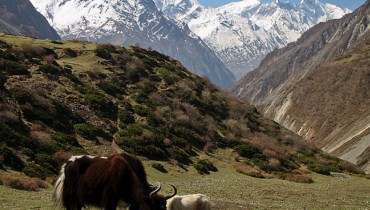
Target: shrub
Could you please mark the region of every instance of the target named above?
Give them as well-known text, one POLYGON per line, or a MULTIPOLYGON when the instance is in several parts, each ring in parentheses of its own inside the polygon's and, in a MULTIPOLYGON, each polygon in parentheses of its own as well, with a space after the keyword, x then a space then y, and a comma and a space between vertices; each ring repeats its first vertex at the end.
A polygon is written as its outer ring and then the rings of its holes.
POLYGON ((41 107, 33 107, 32 105, 26 104, 28 105, 21 105, 20 108, 24 114, 24 117, 29 120, 34 122, 39 121, 47 125, 53 126, 56 121, 54 119, 47 111, 41 107))
POLYGON ((138 103, 145 103, 148 99, 147 94, 145 92, 141 91, 137 91, 134 95, 131 95, 131 98, 135 100, 138 103))
POLYGON ((132 112, 125 110, 120 110, 118 114, 118 117, 121 122, 122 123, 126 125, 128 124, 132 124, 135 123, 135 118, 132 112))
POLYGON ((50 74, 59 75, 61 72, 59 68, 53 65, 48 63, 48 64, 43 65, 39 66, 38 71, 39 71, 46 74, 50 74))
POLYGON ((107 50, 103 48, 99 48, 97 45, 97 47, 94 51, 96 55, 97 56, 107 60, 111 60, 112 58, 112 57, 111 53, 107 50))
POLYGON ((84 98, 85 100, 94 111, 97 111, 98 114, 103 117, 111 118, 115 118, 117 114, 118 107, 111 101, 109 100, 103 95, 99 93, 87 93, 84 98))
POLYGON ((11 149, 4 145, 6 144, 0 144, 0 153, 3 157, 3 159, 2 164, 12 168, 13 169, 18 170, 22 170, 25 166, 24 162, 14 153, 12 149, 11 149))
POLYGON ((97 82, 97 86, 103 90, 103 91, 112 96, 116 96, 118 94, 123 94, 125 93, 124 89, 116 85, 115 83, 111 82, 102 81, 98 83, 97 82))
POLYGON ((190 162, 191 162, 189 158, 189 155, 184 151, 178 147, 176 146, 174 146, 167 149, 168 154, 169 152, 170 157, 180 162, 181 163, 186 164, 190 162))
POLYGON ((255 149, 250 145, 246 143, 245 143, 238 145, 233 148, 237 153, 243 157, 248 158, 252 158, 256 156, 258 154, 260 154, 258 150, 255 149))
POLYGON ((330 175, 331 170, 330 172, 329 168, 319 165, 310 165, 309 167, 309 171, 310 170, 317 173, 325 175, 330 175))
POLYGON ((15 189, 21 190, 32 191, 36 191, 40 188, 46 188, 48 187, 48 183, 38 178, 32 178, 20 175, 3 175, 1 176, 0 177, 0 183, 1 183, 6 186, 8 186, 15 189))
POLYGON ((142 147, 141 148, 141 149, 137 151, 136 150, 137 154, 147 157, 154 160, 165 160, 167 156, 165 152, 160 148, 156 146, 152 145, 147 145, 142 147))
POLYGON ((130 137, 139 136, 143 134, 144 130, 141 124, 137 123, 134 124, 131 124, 127 126, 128 127, 123 130, 119 131, 120 136, 123 137, 130 137))
POLYGON ((283 174, 279 176, 281 177, 279 178, 286 180, 299 183, 312 183, 314 182, 311 176, 307 174, 283 174))
POLYGON ((54 44, 56 44, 60 45, 65 44, 63 42, 55 40, 51 40, 50 42, 54 44))
POLYGON ((77 57, 77 55, 78 55, 76 51, 71 49, 72 48, 65 48, 64 50, 63 48, 63 53, 64 53, 68 56, 72 58, 77 57))
POLYGON ((63 145, 69 145, 79 147, 81 147, 76 139, 73 135, 70 135, 59 132, 56 132, 52 134, 52 139, 53 139, 57 142, 63 145))
POLYGON ((161 172, 166 173, 168 172, 164 167, 162 164, 158 163, 153 163, 151 166, 161 172))
POLYGON ((208 160, 198 160, 194 165, 193 163, 193 167, 197 170, 199 174, 208 174, 211 172, 209 171, 217 172, 218 170, 213 164, 213 163, 208 160))
POLYGON ((5 60, 17 61, 17 58, 8 50, 0 50, 0 58, 7 59, 5 60))
POLYGON ((243 163, 236 163, 234 166, 237 172, 253 177, 258 178, 265 178, 261 172, 261 171, 258 170, 254 168, 253 167, 243 163))
POLYGON ((0 58, 0 71, 7 75, 27 75, 29 74, 27 66, 14 61, 4 59, 0 58))
POLYGON ((171 85, 177 82, 178 82, 179 79, 170 71, 164 68, 160 68, 159 70, 158 68, 158 74, 167 84, 171 85))
POLYGON ((117 51, 116 47, 113 45, 109 43, 106 43, 102 44, 98 44, 96 45, 96 49, 105 50, 108 52, 112 53, 116 53, 117 51))
POLYGON ((17 55, 18 53, 18 57, 23 57, 29 59, 40 58, 44 55, 45 51, 45 49, 39 46, 35 46, 27 44, 23 44, 18 48, 13 48, 13 52, 14 50, 17 55))
POLYGON ((81 135, 82 137, 86 139, 95 140, 96 138, 96 132, 97 132, 95 127, 94 126, 82 123, 83 124, 78 124, 74 125, 74 128, 77 134, 81 135))
POLYGON ((23 169, 23 173, 28 176, 31 177, 36 177, 44 180, 46 177, 48 173, 47 171, 40 166, 36 164, 30 163, 23 169))
POLYGON ((153 112, 153 110, 152 109, 145 106, 139 105, 135 106, 134 109, 135 113, 139 115, 144 117, 149 115, 149 114, 153 112))

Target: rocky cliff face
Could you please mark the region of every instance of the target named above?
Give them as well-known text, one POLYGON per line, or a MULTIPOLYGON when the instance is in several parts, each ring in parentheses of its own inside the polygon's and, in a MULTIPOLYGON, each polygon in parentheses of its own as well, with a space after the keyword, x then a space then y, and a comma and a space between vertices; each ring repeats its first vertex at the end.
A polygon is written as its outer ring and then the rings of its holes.
POLYGON ((45 18, 39 13, 36 10, 31 3, 27 0, 11 0, 13 1, 5 0, 0 0, 0 31, 5 33, 9 33, 17 35, 22 35, 31 36, 44 39, 51 39, 56 40, 61 39, 57 33, 49 24, 45 18))
POLYGON ((369 45, 370 35, 370 1, 367 1, 364 5, 351 14, 345 16, 341 19, 322 23, 307 31, 297 42, 290 44, 286 47, 268 54, 259 67, 242 78, 231 90, 235 94, 239 97, 249 101, 253 104, 261 106, 264 111, 265 115, 284 125, 309 140, 313 142, 324 150, 355 163, 369 167, 369 149, 370 145, 369 136, 370 123, 369 118, 369 112, 370 103, 369 99, 370 79, 369 45))

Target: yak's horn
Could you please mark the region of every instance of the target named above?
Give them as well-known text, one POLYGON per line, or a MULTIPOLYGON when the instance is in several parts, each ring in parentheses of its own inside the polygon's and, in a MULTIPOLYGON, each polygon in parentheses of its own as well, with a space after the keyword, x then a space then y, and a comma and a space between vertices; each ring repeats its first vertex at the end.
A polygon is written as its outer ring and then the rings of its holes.
POLYGON ((173 188, 174 189, 174 193, 172 195, 168 196, 165 197, 166 201, 167 200, 173 197, 177 194, 177 188, 171 184, 170 184, 173 188))
POLYGON ((152 197, 160 191, 161 187, 161 183, 157 181, 157 188, 150 193, 149 198, 152 199, 152 197))

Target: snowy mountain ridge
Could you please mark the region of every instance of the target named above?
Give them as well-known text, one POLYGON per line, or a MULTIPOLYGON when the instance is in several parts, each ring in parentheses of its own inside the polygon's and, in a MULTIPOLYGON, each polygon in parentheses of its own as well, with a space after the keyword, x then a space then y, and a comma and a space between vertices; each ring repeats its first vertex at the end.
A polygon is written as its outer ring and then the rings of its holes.
POLYGON ((151 0, 114 0, 110 1, 106 0, 93 0, 89 1, 73 0, 31 0, 38 11, 46 17, 49 22, 57 31, 63 39, 79 39, 102 43, 107 42, 124 46, 140 44, 141 47, 148 47, 177 59, 186 67, 191 71, 199 75, 208 77, 213 83, 222 88, 226 88, 232 85, 235 80, 233 75, 209 47, 184 24, 179 23, 175 25, 175 22, 164 17, 163 13, 157 9, 156 4, 151 0))
POLYGON ((179 21, 185 22, 194 33, 203 39, 206 43, 235 75, 237 79, 257 67, 266 54, 277 48, 284 47, 289 43, 297 40, 303 32, 320 22, 324 22, 331 19, 337 19, 352 11, 346 9, 342 9, 334 5, 326 3, 322 3, 318 0, 303 0, 299 3, 285 3, 279 0, 275 0, 270 3, 262 3, 258 0, 244 0, 237 2, 233 2, 218 8, 206 8, 202 6, 195 0, 155 0, 155 2, 167 17, 179 21))

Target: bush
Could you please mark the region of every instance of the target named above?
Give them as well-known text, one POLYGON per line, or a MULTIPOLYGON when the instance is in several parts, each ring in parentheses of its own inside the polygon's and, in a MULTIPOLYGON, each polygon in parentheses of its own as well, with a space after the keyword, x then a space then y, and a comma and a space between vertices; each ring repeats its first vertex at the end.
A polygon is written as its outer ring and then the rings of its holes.
POLYGON ((164 167, 162 164, 158 163, 153 163, 151 166, 159 171, 164 172, 162 173, 167 173, 168 172, 164 167))
POLYGON ((149 114, 153 112, 153 110, 152 109, 145 106, 139 105, 135 106, 134 109, 135 113, 141 116, 145 117, 149 115, 149 114))
POLYGON ((109 51, 108 51, 104 49, 96 48, 94 51, 96 55, 97 56, 107 60, 111 60, 112 58, 112 56, 109 51))
POLYGON ((167 84, 171 85, 177 82, 178 82, 179 79, 170 71, 164 68, 160 68, 159 70, 158 68, 158 74, 167 84))
POLYGON ((55 167, 57 164, 54 159, 53 159, 51 155, 44 153, 38 153, 35 155, 35 159, 38 164, 42 167, 54 173, 56 173, 58 172, 58 168, 55 167))
POLYGON ((20 190, 32 191, 36 191, 40 188, 46 188, 48 187, 48 183, 38 178, 32 178, 24 176, 18 175, 2 175, 4 176, 0 176, 0 184, 11 187, 12 188, 20 190))
POLYGON ((44 169, 40 166, 32 163, 30 163, 23 169, 23 173, 28 176, 31 177, 36 177, 44 180, 49 173, 44 169))
POLYGON ((189 158, 189 155, 184 151, 178 147, 177 146, 173 146, 173 147, 167 149, 168 152, 171 158, 180 162, 180 163, 187 164, 191 162, 189 158))
POLYGON ((119 131, 120 136, 123 137, 130 137, 139 136, 143 134, 144 130, 141 124, 137 123, 134 124, 131 124, 127 126, 128 127, 123 130, 119 131))
POLYGON ((85 95, 84 99, 94 111, 97 111, 97 115, 98 114, 103 117, 111 118, 115 118, 117 114, 118 108, 113 102, 109 100, 103 95, 99 93, 89 93, 85 95))
POLYGON ((252 146, 246 143, 241 143, 243 144, 238 145, 233 148, 240 156, 247 158, 252 158, 256 156, 258 154, 260 154, 260 152, 252 147, 252 146))
POLYGON ((120 110, 118 114, 118 117, 122 124, 123 123, 125 125, 131 124, 135 123, 135 118, 132 112, 125 110, 120 110))
POLYGON ((208 174, 211 172, 209 171, 217 172, 218 170, 213 164, 213 163, 208 160, 198 160, 193 166, 198 172, 200 174, 208 174))
POLYGON ((27 66, 14 61, 4 59, 0 58, 0 71, 7 75, 27 75, 29 74, 27 66))
POLYGON ((279 177, 282 179, 294 182, 301 183, 312 183, 314 182, 312 178, 312 177, 307 174, 283 174, 279 177))
POLYGON ((167 157, 166 153, 160 148, 156 146, 152 145, 147 145, 143 147, 143 150, 141 150, 137 151, 139 155, 141 155, 149 158, 155 160, 165 160, 167 157))
POLYGON ((234 166, 237 172, 253 177, 258 178, 265 178, 261 172, 261 171, 258 170, 254 168, 253 167, 243 163, 236 163, 234 166))
POLYGON ((63 145, 69 145, 77 147, 81 147, 77 140, 76 139, 73 135, 70 135, 59 132, 56 132, 52 134, 52 139, 53 139, 57 142, 63 145))
POLYGON ((46 74, 60 75, 61 72, 59 68, 54 66, 55 65, 50 64, 47 64, 39 66, 38 71, 39 71, 46 74))
POLYGON ((145 103, 148 99, 147 94, 142 91, 138 91, 133 95, 131 95, 131 98, 135 100, 138 103, 145 103))
POLYGON ((83 124, 78 124, 74 125, 74 128, 77 134, 81 135, 82 137, 86 139, 95 140, 97 135, 96 134, 97 132, 95 127, 94 126, 82 123, 83 124))
POLYGON ((113 82, 109 82, 103 81, 98 83, 97 82, 97 86, 101 89, 108 94, 112 96, 115 96, 119 94, 124 94, 125 92, 126 91, 122 88, 118 86, 113 82))
POLYGON ((62 50, 64 51, 63 52, 68 56, 72 58, 77 57, 77 55, 78 55, 76 51, 75 51, 70 48, 66 48, 62 50))
POLYGON ((50 42, 54 44, 56 44, 60 45, 65 44, 63 42, 55 40, 51 40, 50 42))
POLYGON ((17 61, 17 58, 8 50, 0 50, 0 58, 7 59, 5 60, 17 61))
POLYGON ((313 164, 308 164, 308 169, 314 172, 325 175, 330 175, 331 170, 330 167, 325 166, 320 164, 312 163, 313 164))
POLYGON ((2 162, 2 164, 12 168, 13 169, 18 170, 22 170, 25 166, 24 162, 14 153, 12 149, 9 148, 3 144, 0 144, 0 153, 3 157, 4 158, 2 162))
POLYGON ((106 43, 102 44, 97 44, 96 49, 102 50, 106 50, 108 52, 112 53, 116 53, 117 51, 116 47, 113 45, 109 43, 106 43))

